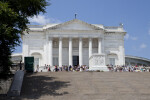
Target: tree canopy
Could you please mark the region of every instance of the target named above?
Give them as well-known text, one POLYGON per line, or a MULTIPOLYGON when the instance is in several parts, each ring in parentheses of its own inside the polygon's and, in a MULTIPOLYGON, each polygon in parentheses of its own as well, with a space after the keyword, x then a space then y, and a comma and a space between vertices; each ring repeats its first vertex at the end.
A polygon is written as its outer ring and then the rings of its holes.
POLYGON ((21 41, 20 42, 20 38, 23 33, 27 28, 27 24, 29 24, 29 20, 27 19, 30 17, 34 17, 32 16, 37 15, 42 12, 43 13, 45 13, 46 6, 51 5, 45 0, 0 0, 0 78, 4 77, 5 75, 7 78, 8 73, 10 73, 9 67, 11 66, 11 62, 10 57, 11 59, 11 54, 14 50, 16 48, 14 47, 19 45, 21 41))

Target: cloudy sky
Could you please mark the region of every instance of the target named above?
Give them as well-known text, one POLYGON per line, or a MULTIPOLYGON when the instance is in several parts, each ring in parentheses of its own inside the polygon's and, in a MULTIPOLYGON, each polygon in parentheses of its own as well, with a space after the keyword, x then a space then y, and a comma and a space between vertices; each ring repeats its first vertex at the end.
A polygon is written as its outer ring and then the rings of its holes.
MULTIPOLYGON (((35 24, 42 25, 49 23, 61 23, 74 19, 74 14, 77 13, 77 19, 84 21, 91 24, 102 24, 105 26, 119 26, 119 22, 124 24, 124 28, 127 33, 125 37, 125 53, 126 55, 130 55, 142 57, 150 59, 150 10, 150 0, 52 0, 50 1, 51 5, 47 7, 46 11, 48 12, 44 14, 41 14, 32 18, 29 18, 30 22, 35 25, 35 24)), ((22 52, 22 51, 21 47, 16 47, 16 51, 14 52, 22 52)))

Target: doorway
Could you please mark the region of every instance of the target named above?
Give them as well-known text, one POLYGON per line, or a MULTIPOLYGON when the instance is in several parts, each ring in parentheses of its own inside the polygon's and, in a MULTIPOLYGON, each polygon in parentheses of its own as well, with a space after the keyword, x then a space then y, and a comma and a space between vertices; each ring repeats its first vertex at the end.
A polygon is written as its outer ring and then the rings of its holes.
POLYGON ((73 66, 75 66, 79 65, 79 56, 73 56, 73 66))
POLYGON ((58 66, 58 57, 53 57, 53 65, 58 66))

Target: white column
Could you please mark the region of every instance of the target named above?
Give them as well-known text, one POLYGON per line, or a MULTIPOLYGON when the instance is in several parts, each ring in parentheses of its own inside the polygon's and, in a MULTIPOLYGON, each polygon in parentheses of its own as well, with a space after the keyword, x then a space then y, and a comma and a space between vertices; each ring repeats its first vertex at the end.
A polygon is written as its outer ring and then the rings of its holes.
POLYGON ((53 66, 53 39, 51 38, 49 38, 48 46, 49 50, 49 65, 52 66, 53 66))
POLYGON ((82 63, 82 38, 79 38, 79 64, 81 67, 82 63))
POLYGON ((45 64, 48 65, 50 64, 50 59, 49 61, 50 57, 50 55, 49 57, 50 53, 49 50, 50 52, 49 43, 49 37, 47 35, 46 40, 46 56, 45 54, 46 58, 45 56, 46 62, 45 64))
POLYGON ((89 59, 91 57, 92 53, 92 38, 89 38, 89 59))
POLYGON ((101 41, 102 43, 102 47, 101 45, 102 49, 102 53, 104 53, 104 36, 101 41))
POLYGON ((47 46, 47 41, 45 39, 44 50, 44 55, 42 56, 43 60, 43 65, 47 64, 47 49, 48 51, 47 46))
POLYGON ((72 38, 69 38, 69 65, 73 66, 72 65, 72 38))
POLYGON ((60 36, 59 41, 59 67, 62 67, 62 38, 60 36))
POLYGON ((101 54, 102 52, 102 47, 101 38, 98 38, 98 53, 101 54))

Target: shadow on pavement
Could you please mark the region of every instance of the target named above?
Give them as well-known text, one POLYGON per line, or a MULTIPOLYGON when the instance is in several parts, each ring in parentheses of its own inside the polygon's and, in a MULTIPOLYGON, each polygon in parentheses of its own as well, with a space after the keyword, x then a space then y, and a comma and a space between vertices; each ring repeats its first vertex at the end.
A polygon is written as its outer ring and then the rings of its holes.
POLYGON ((57 90, 61 89, 62 88, 66 88, 70 85, 69 83, 71 82, 66 81, 68 82, 64 81, 56 81, 54 80, 57 78, 53 77, 38 75, 28 74, 30 73, 26 74, 24 78, 22 87, 21 96, 19 97, 8 97, 4 99, 8 100, 6 99, 11 100, 16 100, 31 99, 36 99, 40 98, 40 97, 45 95, 54 96, 61 96, 69 93, 67 92, 58 93, 57 90))

